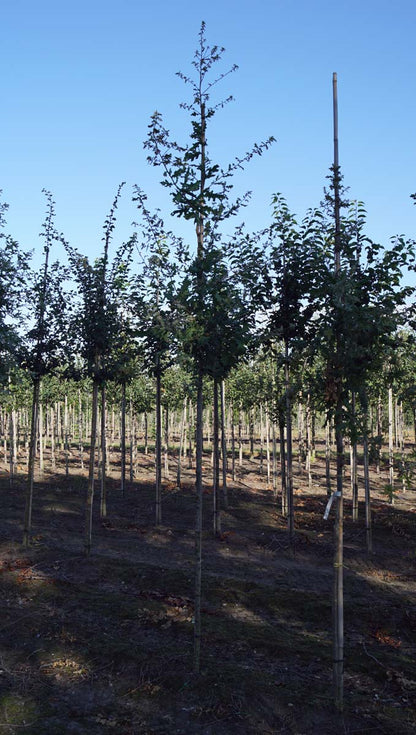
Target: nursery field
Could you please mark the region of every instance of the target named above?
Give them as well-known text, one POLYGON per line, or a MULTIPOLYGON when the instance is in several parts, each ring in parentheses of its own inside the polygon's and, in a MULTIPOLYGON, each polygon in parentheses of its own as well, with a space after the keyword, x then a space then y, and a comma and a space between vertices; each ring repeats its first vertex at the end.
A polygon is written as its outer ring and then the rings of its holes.
POLYGON ((204 513, 201 674, 192 674, 195 506, 194 469, 183 469, 181 490, 164 480, 161 526, 154 526, 154 456, 140 454, 135 482, 127 482, 124 498, 120 491, 120 459, 114 451, 108 481, 108 517, 100 519, 98 498, 95 504, 91 557, 83 555, 83 537, 86 476, 74 454, 66 477, 62 458, 53 474, 46 460, 44 475, 35 482, 32 543, 28 549, 21 546, 26 477, 22 466, 11 487, 6 470, 0 470, 0 589, 2 616, 0 626, 0 732, 39 735, 116 733, 122 735, 233 735, 311 735, 367 733, 408 734, 416 732, 416 490, 399 493, 392 506, 382 491, 388 482, 388 465, 372 475, 374 554, 367 556, 360 466, 360 520, 352 522, 348 469, 345 480, 345 713, 335 714, 332 699, 331 609, 333 548, 333 515, 323 520, 326 504, 324 448, 320 445, 312 469, 312 488, 295 460, 295 546, 291 549, 279 501, 259 470, 259 457, 245 457, 233 483, 229 477, 229 509, 222 512, 222 536, 215 539, 212 532, 212 493, 210 456, 204 455, 204 513))

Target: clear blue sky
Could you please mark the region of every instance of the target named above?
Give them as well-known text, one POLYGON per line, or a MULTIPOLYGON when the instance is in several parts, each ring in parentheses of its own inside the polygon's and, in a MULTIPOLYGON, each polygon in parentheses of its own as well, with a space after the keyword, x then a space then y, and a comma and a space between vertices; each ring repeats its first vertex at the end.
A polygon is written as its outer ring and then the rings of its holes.
MULTIPOLYGON (((253 191, 252 203, 242 217, 252 229, 268 225, 272 192, 283 192, 292 210, 301 217, 308 207, 318 205, 332 157, 332 71, 338 72, 339 100, 340 162, 351 197, 364 200, 368 213, 368 235, 385 244, 396 232, 416 237, 416 210, 408 196, 416 190, 415 113, 416 56, 415 51, 416 3, 412 0, 357 0, 330 2, 323 0, 211 0, 206 4, 193 1, 87 0, 3 0, 1 7, 0 44, 1 91, 0 142, 0 187, 9 206, 8 229, 26 249, 40 246, 38 235, 45 211, 42 188, 50 189, 56 202, 56 223, 73 245, 92 256, 100 253, 101 227, 119 182, 127 181, 115 242, 127 236, 136 213, 129 201, 131 185, 135 182, 148 193, 150 206, 170 211, 166 192, 158 186, 158 172, 147 165, 142 144, 152 111, 162 111, 166 124, 178 140, 186 138, 189 128, 185 114, 177 106, 188 92, 174 72, 189 72, 201 19, 206 20, 208 42, 226 47, 223 70, 237 62, 240 70, 226 79, 217 91, 236 100, 219 114, 209 135, 212 157, 224 163, 273 134, 278 143, 237 178, 236 187, 253 191)), ((193 237, 191 230, 178 225, 178 231, 193 237)))

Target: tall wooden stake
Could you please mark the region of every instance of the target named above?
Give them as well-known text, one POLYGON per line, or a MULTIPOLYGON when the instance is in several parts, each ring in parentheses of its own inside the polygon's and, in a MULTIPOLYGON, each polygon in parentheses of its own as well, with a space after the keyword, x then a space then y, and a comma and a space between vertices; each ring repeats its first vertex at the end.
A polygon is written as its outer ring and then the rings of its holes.
MULTIPOLYGON (((335 413, 335 422, 337 461, 335 524, 334 529, 334 559, 333 563, 334 573, 333 596, 333 671, 334 701, 336 709, 341 713, 343 709, 344 656, 344 620, 343 597, 343 464, 344 460, 343 451, 342 402, 342 376, 339 375, 335 413)), ((340 273, 341 265, 340 219, 339 174, 338 136, 338 115, 337 74, 333 73, 333 116, 334 138, 334 209, 335 231, 334 257, 336 274, 340 273)), ((337 345, 336 368, 340 371, 339 347, 340 335, 336 334, 337 345)))

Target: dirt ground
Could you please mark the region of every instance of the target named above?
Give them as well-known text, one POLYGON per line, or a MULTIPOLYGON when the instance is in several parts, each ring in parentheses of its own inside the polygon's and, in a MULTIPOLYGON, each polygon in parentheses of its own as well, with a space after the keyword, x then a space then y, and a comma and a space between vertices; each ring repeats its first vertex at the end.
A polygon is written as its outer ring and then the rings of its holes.
POLYGON ((332 703, 331 622, 333 512, 323 521, 326 499, 322 446, 314 465, 312 489, 295 461, 295 549, 290 548, 280 505, 259 469, 259 460, 246 457, 234 483, 229 476, 229 509, 222 512, 222 538, 212 536, 211 464, 207 454, 205 472, 202 671, 199 676, 192 675, 195 499, 192 470, 185 471, 180 491, 173 481, 164 481, 162 526, 154 528, 153 456, 140 455, 138 475, 121 498, 118 453, 112 454, 107 518, 100 519, 97 489, 91 557, 83 554, 84 507, 86 480, 74 451, 68 474, 46 471, 35 483, 32 544, 28 550, 21 546, 25 483, 24 467, 11 485, 5 469, 0 473, 0 591, 2 615, 0 625, 0 732, 44 735, 117 733, 121 735, 226 734, 248 735, 354 733, 416 733, 416 582, 415 568, 416 492, 408 489, 391 506, 381 491, 388 482, 386 466, 380 475, 372 474, 374 551, 370 558, 366 551, 362 479, 360 483, 360 519, 352 522, 348 467, 345 488, 345 706, 343 715, 335 714, 332 703))

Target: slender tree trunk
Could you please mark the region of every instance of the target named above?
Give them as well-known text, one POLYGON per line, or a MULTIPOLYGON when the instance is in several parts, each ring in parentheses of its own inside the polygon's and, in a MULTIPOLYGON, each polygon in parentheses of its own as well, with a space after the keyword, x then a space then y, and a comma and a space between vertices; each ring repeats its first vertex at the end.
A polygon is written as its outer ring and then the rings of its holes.
POLYGON ((188 469, 192 469, 193 463, 193 441, 194 419, 194 412, 193 405, 191 401, 189 401, 188 421, 189 425, 188 428, 189 446, 188 451, 188 469))
POLYGON ((166 405, 164 415, 165 420, 164 423, 164 475, 165 479, 169 480, 169 463, 168 459, 169 443, 169 411, 166 405))
POLYGON ((380 473, 380 461, 381 449, 383 441, 383 423, 382 419, 383 411, 381 396, 380 393, 378 397, 377 408, 377 448, 376 467, 376 471, 379 476, 380 473))
POLYGON ((335 426, 337 453, 337 478, 335 502, 334 547, 334 558, 333 619, 334 630, 333 645, 333 673, 335 700, 336 707, 340 712, 343 708, 344 653, 344 615, 343 592, 343 469, 344 459, 342 421, 342 400, 339 396, 336 408, 335 421, 335 426))
POLYGON ((267 480, 267 487, 270 488, 271 473, 270 450, 270 421, 269 410, 267 406, 266 410, 266 414, 265 418, 266 422, 266 458, 267 480))
POLYGON ((287 339, 285 342, 285 380, 286 402, 286 434, 287 438, 286 447, 287 469, 286 479, 287 485, 287 502, 288 526, 289 538, 292 546, 294 542, 294 513, 293 490, 293 474, 292 451, 292 411, 290 391, 289 356, 289 347, 287 339))
POLYGON ((365 516, 366 538, 367 549, 368 555, 372 553, 372 535, 371 512, 370 484, 368 446, 368 405, 367 396, 365 396, 363 402, 364 416, 363 439, 364 467, 364 478, 365 500, 365 516))
MULTIPOLYGON (((7 471, 8 465, 8 459, 7 438, 7 433, 5 429, 4 428, 3 441, 3 445, 4 463, 4 467, 5 471, 7 471)), ((5 421, 7 420, 7 414, 5 411, 5 421)), ((9 421, 11 417, 8 417, 9 421)))
POLYGON ((249 433, 250 455, 251 462, 254 458, 254 408, 249 411, 249 433))
POLYGON ((84 468, 83 451, 83 436, 82 413, 82 409, 81 392, 82 391, 78 390, 78 438, 79 442, 80 464, 81 470, 85 469, 84 468))
POLYGON ((243 452, 242 431, 242 412, 240 409, 239 414, 238 434, 239 452, 239 467, 241 468, 243 464, 243 452))
POLYGON ((393 394, 392 387, 389 387, 388 392, 388 419, 389 441, 389 476, 390 496, 390 500, 391 504, 394 504, 394 455, 393 432, 393 394))
POLYGON ((221 437, 222 459, 222 489, 224 508, 228 510, 227 474, 227 450, 226 431, 225 408, 225 385, 222 379, 220 386, 221 410, 221 437))
POLYGON ((201 602, 202 580, 202 523, 203 501, 202 470, 203 440, 203 387, 202 370, 200 366, 198 371, 197 394, 196 438, 196 500, 197 504, 196 515, 195 542, 195 594, 194 617, 194 671, 197 675, 200 671, 201 629, 201 602))
POLYGON ((214 378, 213 385, 213 513, 214 535, 218 537, 221 533, 221 517, 219 493, 219 424, 218 401, 218 382, 216 378, 214 378))
POLYGON ((308 486, 311 491, 312 487, 312 467, 311 469, 312 461, 312 442, 311 427, 312 429, 311 414, 310 396, 309 392, 307 396, 306 407, 306 469, 308 476, 308 486))
POLYGON ((44 432, 43 409, 41 398, 42 386, 40 383, 40 393, 38 415, 38 419, 39 441, 39 469, 41 474, 45 473, 44 472, 44 432))
POLYGON ((156 433, 155 440, 155 462, 156 476, 155 493, 156 497, 155 510, 155 521, 156 525, 160 525, 162 521, 162 468, 161 435, 162 431, 161 422, 161 373, 160 369, 157 369, 156 376, 156 424, 155 429, 156 433))
POLYGON ((177 479, 177 488, 181 488, 181 473, 182 459, 183 449, 185 438, 186 408, 187 410, 187 399, 185 398, 183 402, 180 430, 179 445, 178 456, 177 479))
POLYGON ((416 447, 416 405, 413 405, 412 407, 413 421, 414 440, 414 443, 416 447))
POLYGON ((50 410, 50 427, 51 449, 51 465, 52 471, 55 471, 56 467, 55 444, 55 412, 54 407, 55 406, 51 405, 50 410))
POLYGON ((262 476, 264 471, 263 465, 264 461, 264 433, 263 410, 263 406, 264 405, 260 404, 260 463, 259 472, 262 476))
POLYGON ((123 498, 125 494, 126 466, 126 384, 124 380, 121 385, 121 432, 120 441, 121 463, 121 492, 123 498))
POLYGON ((85 519, 85 540, 84 545, 85 549, 85 553, 88 557, 91 551, 92 541, 93 502, 94 498, 95 453, 96 451, 97 429, 98 407, 98 383, 94 379, 93 384, 92 406, 91 413, 91 431, 90 444, 89 467, 88 484, 86 500, 85 519))
POLYGON ((272 423, 272 485, 273 495, 274 499, 277 499, 278 492, 277 489, 277 451, 276 428, 276 424, 274 420, 272 423))
POLYGON ((146 411, 144 414, 144 454, 147 455, 148 453, 148 415, 146 411))
MULTIPOLYGON (((352 517, 354 521, 358 521, 358 487, 357 464, 357 442, 353 441, 351 445, 351 461, 350 465, 351 469, 351 478, 352 500, 352 517)), ((355 426, 356 418, 356 398, 354 390, 352 393, 352 419, 355 426)))
POLYGON ((38 425, 38 410, 39 402, 40 378, 35 378, 33 384, 31 424, 29 452, 28 484, 27 488, 24 521, 23 544, 27 548, 29 546, 32 522, 33 488, 34 490, 34 467, 38 425))
POLYGON ((130 396, 129 406, 130 424, 130 452, 129 473, 130 483, 133 483, 134 477, 134 471, 136 450, 135 437, 135 416, 133 410, 132 400, 130 396))
POLYGON ((325 463, 326 473, 325 471, 326 479, 326 485, 327 497, 330 497, 332 492, 331 487, 331 452, 330 429, 330 419, 328 418, 325 425, 325 463))
POLYGON ((305 461, 305 449, 304 426, 304 408, 302 402, 298 402, 298 458, 299 474, 302 474, 305 461))
POLYGON ((103 383, 101 387, 101 479, 101 483, 100 488, 101 492, 100 497, 100 517, 104 519, 107 515, 107 494, 106 473, 107 457, 106 434, 106 393, 105 384, 103 383))
POLYGON ((232 450, 231 448, 232 456, 232 481, 235 482, 235 458, 236 460, 235 453, 235 435, 234 412, 234 408, 232 403, 231 405, 230 411, 231 415, 231 444, 232 450))
POLYGON ((281 510, 283 518, 287 518, 288 511, 287 504, 287 490, 286 467, 285 433, 285 419, 283 413, 279 411, 279 427, 280 449, 281 478, 281 510))
POLYGON ((16 429, 16 412, 14 408, 10 410, 9 419, 9 429, 10 459, 9 471, 10 473, 10 486, 12 486, 14 477, 16 472, 17 458, 17 452, 16 429))

